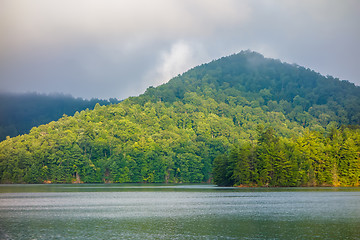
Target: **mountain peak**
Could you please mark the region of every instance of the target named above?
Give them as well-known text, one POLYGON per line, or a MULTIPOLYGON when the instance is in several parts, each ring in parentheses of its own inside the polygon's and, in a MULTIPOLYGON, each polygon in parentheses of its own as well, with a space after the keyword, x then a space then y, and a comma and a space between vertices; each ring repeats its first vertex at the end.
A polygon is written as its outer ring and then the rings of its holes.
POLYGON ((174 78, 167 83, 156 88, 149 89, 138 100, 150 99, 154 102, 159 100, 171 103, 183 99, 186 92, 194 92, 201 96, 212 98, 218 102, 220 102, 229 97, 242 97, 246 98, 250 101, 259 101, 259 106, 267 105, 269 101, 294 103, 294 99, 302 99, 304 111, 308 111, 311 108, 322 106, 335 101, 337 106, 331 105, 332 111, 335 111, 334 116, 340 111, 344 110, 347 114, 347 121, 341 123, 356 124, 360 123, 360 116, 356 113, 360 112, 360 108, 352 104, 348 105, 347 97, 360 104, 360 88, 346 81, 340 81, 340 80, 329 76, 325 77, 314 71, 295 64, 284 63, 279 60, 264 57, 259 53, 248 50, 239 53, 224 57, 196 67, 174 78), (265 92, 267 96, 262 96, 265 92))

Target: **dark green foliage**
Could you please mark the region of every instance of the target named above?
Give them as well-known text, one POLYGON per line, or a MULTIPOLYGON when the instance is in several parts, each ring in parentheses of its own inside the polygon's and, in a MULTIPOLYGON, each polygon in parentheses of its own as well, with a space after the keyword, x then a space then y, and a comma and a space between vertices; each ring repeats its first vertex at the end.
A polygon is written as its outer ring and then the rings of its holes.
POLYGON ((72 117, 64 116, 58 121, 35 127, 27 134, 8 139, 0 143, 0 179, 1 183, 84 182, 209 182, 213 180, 220 185, 289 186, 312 185, 357 185, 359 181, 359 130, 355 128, 337 128, 341 125, 359 123, 360 89, 351 84, 330 77, 326 78, 310 70, 265 58, 259 54, 246 51, 195 68, 163 85, 156 88, 150 87, 143 95, 127 99, 121 103, 105 106, 96 105, 94 109, 77 112, 72 117))
POLYGON ((214 182, 220 186, 230 186, 234 184, 234 180, 232 176, 234 168, 234 164, 232 161, 231 157, 228 156, 224 154, 218 156, 214 159, 213 166, 213 178, 214 182))
POLYGON ((214 99, 218 104, 223 103, 245 106, 260 107, 265 111, 271 111, 282 112, 288 119, 314 129, 319 126, 326 127, 332 120, 341 124, 360 124, 360 88, 349 82, 330 77, 325 77, 315 72, 296 65, 291 65, 277 60, 265 58, 260 54, 249 51, 244 51, 239 54, 232 55, 197 67, 173 79, 168 83, 155 89, 149 89, 144 95, 137 99, 140 103, 144 99, 150 99, 155 102, 160 101, 173 102, 183 99, 188 92, 195 92, 200 96, 214 99))
POLYGON ((330 135, 325 137, 317 132, 312 132, 306 131, 303 136, 291 140, 277 137, 272 129, 270 128, 261 132, 259 136, 258 143, 255 145, 244 144, 239 147, 233 149, 228 155, 224 155, 217 159, 216 164, 213 169, 214 179, 216 184, 230 186, 235 185, 256 186, 359 186, 360 176, 360 129, 340 128, 342 129, 332 129, 330 135))

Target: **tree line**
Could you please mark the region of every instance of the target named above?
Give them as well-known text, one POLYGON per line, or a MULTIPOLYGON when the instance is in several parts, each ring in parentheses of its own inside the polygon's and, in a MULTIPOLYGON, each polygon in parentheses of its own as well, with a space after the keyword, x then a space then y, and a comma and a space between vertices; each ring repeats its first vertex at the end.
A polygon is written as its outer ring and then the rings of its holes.
POLYGON ((213 168, 214 180, 216 184, 227 186, 289 186, 293 187, 298 186, 359 186, 360 176, 360 127, 351 127, 333 128, 326 134, 319 132, 305 131, 301 137, 290 139, 278 137, 272 128, 264 129, 259 127, 260 134, 256 144, 247 143, 233 147, 230 152, 219 156, 215 159, 213 168))
POLYGON ((214 181, 221 185, 286 186, 356 185, 358 180, 359 141, 360 105, 360 88, 348 82, 329 77, 325 77, 311 70, 265 58, 259 54, 246 51, 196 67, 158 87, 149 87, 143 95, 126 99, 120 103, 103 106, 96 104, 93 110, 76 111, 73 116, 64 115, 59 120, 35 127, 28 133, 0 142, 0 183, 61 183, 82 182, 86 183, 107 182, 154 182, 193 183, 214 181))

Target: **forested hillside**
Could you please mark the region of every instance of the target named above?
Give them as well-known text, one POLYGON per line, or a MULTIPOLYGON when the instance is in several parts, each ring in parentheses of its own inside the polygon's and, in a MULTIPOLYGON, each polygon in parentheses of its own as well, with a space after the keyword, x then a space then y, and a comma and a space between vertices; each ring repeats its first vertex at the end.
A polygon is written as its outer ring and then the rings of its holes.
POLYGON ((325 76, 299 66, 283 63, 278 60, 268 59, 257 53, 246 51, 193 68, 157 88, 149 87, 143 95, 127 99, 119 104, 107 106, 96 105, 94 109, 78 112, 73 116, 65 116, 58 121, 33 128, 28 134, 8 139, 0 143, 0 175, 2 183, 85 182, 208 182, 214 177, 215 183, 222 185, 286 186, 319 185, 349 186, 359 184, 360 154, 359 130, 357 126, 360 122, 360 88, 348 82, 325 76))
POLYGON ((311 132, 307 130, 300 137, 289 139, 278 137, 272 128, 265 129, 259 128, 259 136, 258 140, 255 144, 247 143, 241 145, 233 146, 230 152, 219 156, 215 159, 213 166, 214 180, 218 185, 233 186, 231 185, 240 186, 359 186, 360 168, 360 126, 353 127, 331 128, 324 136, 323 132, 311 132))
POLYGON ((75 98, 69 95, 57 94, 52 94, 48 95, 35 93, 26 93, 22 94, 8 93, 0 93, 0 141, 4 140, 7 136, 14 137, 21 134, 29 133, 32 127, 48 123, 52 121, 57 120, 65 114, 68 115, 72 115, 77 111, 88 109, 86 108, 93 109, 96 103, 100 103, 102 105, 107 105, 111 103, 118 103, 119 101, 115 99, 105 100, 96 99, 96 98, 89 100, 85 100, 81 98, 75 98))

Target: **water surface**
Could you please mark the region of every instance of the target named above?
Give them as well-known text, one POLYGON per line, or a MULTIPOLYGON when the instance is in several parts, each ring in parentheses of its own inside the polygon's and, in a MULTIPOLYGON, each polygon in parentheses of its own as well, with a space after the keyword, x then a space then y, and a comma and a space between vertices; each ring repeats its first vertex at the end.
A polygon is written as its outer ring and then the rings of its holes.
POLYGON ((82 185, 0 185, 0 239, 360 239, 360 188, 221 188, 211 185, 148 185, 84 184, 82 185))

